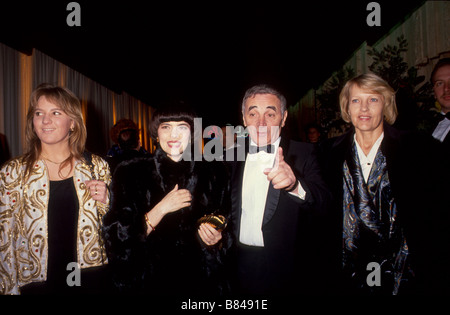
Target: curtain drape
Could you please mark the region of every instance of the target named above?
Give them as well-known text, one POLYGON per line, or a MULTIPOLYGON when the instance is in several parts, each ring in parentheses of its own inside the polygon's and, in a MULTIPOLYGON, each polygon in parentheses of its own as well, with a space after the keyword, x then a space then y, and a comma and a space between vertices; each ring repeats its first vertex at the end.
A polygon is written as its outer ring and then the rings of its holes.
POLYGON ((82 103, 83 113, 88 132, 87 149, 92 152, 104 156, 113 143, 109 132, 112 127, 119 119, 124 118, 132 119, 140 128, 141 141, 144 148, 151 151, 152 145, 149 135, 149 123, 154 109, 150 106, 124 92, 116 93, 76 71, 41 52, 35 49, 29 56, 0 43, 0 134, 4 134, 9 148, 11 158, 24 153, 25 145, 25 121, 31 93, 34 88, 44 82, 66 87, 75 93, 82 103))
MULTIPOLYGON (((372 57, 368 55, 368 49, 375 48, 381 51, 386 45, 397 46, 397 37, 404 36, 408 43, 408 49, 405 54, 404 59, 410 67, 415 66, 418 71, 418 75, 423 75, 429 80, 433 68, 439 59, 446 57, 450 57, 450 21, 449 17, 450 7, 450 1, 427 1, 403 21, 401 21, 386 34, 370 47, 367 42, 362 43, 358 49, 355 51, 341 67, 350 67, 355 70, 356 76, 369 71, 369 66, 373 62, 372 57)), ((297 113, 309 115, 307 118, 302 117, 298 119, 300 124, 304 121, 314 121, 313 110, 312 110, 315 105, 312 96, 313 90, 309 90, 298 102, 300 108, 297 113)), ((325 85, 332 77, 328 78, 317 91, 319 94, 325 85)), ((329 136, 334 136, 337 134, 333 134, 329 136)))

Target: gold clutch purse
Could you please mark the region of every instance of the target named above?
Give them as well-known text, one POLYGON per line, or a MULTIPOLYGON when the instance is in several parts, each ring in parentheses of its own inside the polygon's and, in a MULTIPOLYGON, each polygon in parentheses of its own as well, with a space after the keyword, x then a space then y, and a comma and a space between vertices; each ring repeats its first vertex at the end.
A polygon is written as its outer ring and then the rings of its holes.
POLYGON ((214 228, 220 232, 224 230, 226 226, 227 223, 225 217, 222 215, 215 215, 211 214, 209 215, 205 215, 198 220, 197 222, 199 225, 205 223, 210 225, 214 228))

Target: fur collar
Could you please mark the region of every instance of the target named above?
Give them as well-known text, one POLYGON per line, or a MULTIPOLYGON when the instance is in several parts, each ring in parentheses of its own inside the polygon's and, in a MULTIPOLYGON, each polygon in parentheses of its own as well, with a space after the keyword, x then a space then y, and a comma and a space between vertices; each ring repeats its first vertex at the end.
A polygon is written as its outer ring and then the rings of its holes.
POLYGON ((196 185, 197 177, 194 170, 195 166, 195 161, 187 161, 181 160, 176 162, 171 159, 167 155, 158 144, 154 157, 155 168, 157 173, 160 186, 164 192, 168 192, 172 190, 177 183, 179 189, 188 189, 192 193, 196 185))

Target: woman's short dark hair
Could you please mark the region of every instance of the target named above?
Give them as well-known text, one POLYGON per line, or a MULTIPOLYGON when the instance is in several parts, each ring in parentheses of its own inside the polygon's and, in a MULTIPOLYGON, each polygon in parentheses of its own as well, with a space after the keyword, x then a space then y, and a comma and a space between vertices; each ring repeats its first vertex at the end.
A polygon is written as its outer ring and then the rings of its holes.
POLYGON ((187 122, 190 126, 191 132, 191 139, 194 134, 194 119, 196 115, 193 109, 184 101, 177 100, 175 101, 171 100, 162 104, 154 113, 150 125, 150 135, 154 141, 157 139, 158 133, 158 129, 161 123, 172 121, 183 121, 187 122))

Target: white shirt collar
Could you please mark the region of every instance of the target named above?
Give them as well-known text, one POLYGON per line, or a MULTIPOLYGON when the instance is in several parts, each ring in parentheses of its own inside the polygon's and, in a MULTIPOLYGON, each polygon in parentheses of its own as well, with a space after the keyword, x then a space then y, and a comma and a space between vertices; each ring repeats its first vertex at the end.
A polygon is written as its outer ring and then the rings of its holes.
POLYGON ((384 131, 375 142, 370 151, 368 155, 366 156, 363 151, 359 144, 356 140, 356 133, 354 136, 354 140, 356 144, 360 165, 362 170, 365 181, 367 182, 373 163, 379 148, 384 137, 384 131))
POLYGON ((366 156, 363 151, 356 139, 356 133, 354 136, 354 141, 355 141, 359 156, 360 155, 362 155, 365 160, 369 160, 371 163, 374 160, 379 147, 384 137, 384 132, 382 132, 382 133, 379 137, 375 142, 372 147, 368 155, 366 156))
MULTIPOLYGON (((445 117, 444 119, 439 122, 432 134, 433 137, 438 140, 442 142, 444 141, 447 135, 450 131, 450 121, 449 119, 445 117)), ((445 113, 441 112, 441 114, 445 115, 445 113)))

